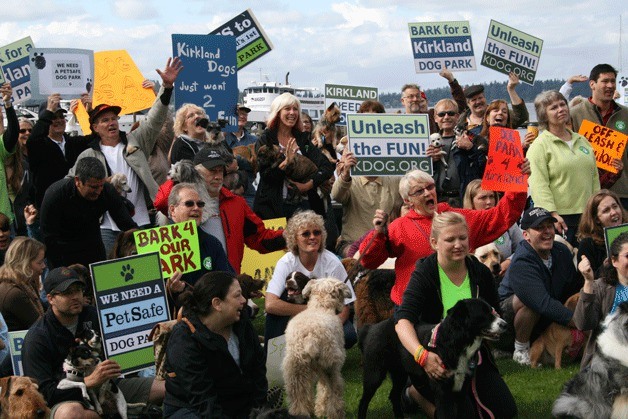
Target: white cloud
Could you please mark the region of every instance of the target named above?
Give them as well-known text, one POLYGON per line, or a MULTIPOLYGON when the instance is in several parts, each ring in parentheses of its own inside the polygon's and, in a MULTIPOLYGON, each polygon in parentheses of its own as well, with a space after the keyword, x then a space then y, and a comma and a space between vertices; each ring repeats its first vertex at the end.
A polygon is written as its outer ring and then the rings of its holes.
POLYGON ((114 11, 119 18, 130 20, 144 20, 154 18, 159 16, 158 11, 150 1, 142 0, 118 0, 114 2, 113 7, 114 11))

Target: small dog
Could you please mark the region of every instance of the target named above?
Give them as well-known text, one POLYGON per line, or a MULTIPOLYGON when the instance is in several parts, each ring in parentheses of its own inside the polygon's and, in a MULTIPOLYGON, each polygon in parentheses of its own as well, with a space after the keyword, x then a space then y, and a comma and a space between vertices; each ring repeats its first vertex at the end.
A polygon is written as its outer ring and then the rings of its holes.
POLYGON ((122 173, 116 173, 111 176, 110 182, 114 187, 118 193, 124 198, 126 198, 128 193, 132 192, 132 190, 128 184, 127 176, 122 173))
POLYGON ((303 291, 305 287, 310 280, 310 278, 304 274, 297 271, 295 271, 287 276, 286 281, 287 298, 288 302, 295 304, 306 304, 305 295, 304 297, 303 291))
POLYGON ((483 264, 488 267, 492 274, 494 278, 498 278, 501 271, 501 263, 503 260, 502 256, 494 242, 488 244, 477 248, 474 253, 475 257, 483 264))
POLYGON ((113 417, 127 418, 127 404, 122 393, 111 379, 107 381, 98 387, 87 389, 84 383, 84 378, 90 375, 96 368, 99 363, 102 352, 102 342, 100 337, 94 330, 87 330, 82 334, 77 336, 78 342, 71 347, 63 366, 67 378, 60 381, 57 388, 61 389, 76 388, 81 389, 84 398, 94 409, 98 414, 113 417))
MULTIPOLYGON (((443 145, 442 141, 442 137, 440 133, 434 133, 429 136, 430 144, 432 146, 437 149, 437 153, 442 155, 443 157, 447 155, 447 153, 442 149, 443 145)), ((441 158, 440 162, 442 163, 444 167, 448 167, 448 164, 446 160, 447 159, 441 158)))
MULTIPOLYGON (((302 183, 308 180, 312 175, 318 171, 317 167, 309 158, 297 153, 291 163, 287 165, 285 169, 286 177, 290 180, 294 182, 302 183)), ((257 157, 259 166, 277 167, 286 158, 280 151, 277 145, 270 146, 264 145, 258 149, 257 157)))
MULTIPOLYGON (((566 354, 570 359, 575 359, 578 355, 586 342, 586 337, 584 332, 555 323, 551 323, 539 337, 532 344, 530 350, 530 360, 532 368, 537 368, 540 362, 544 364, 549 364, 553 361, 555 369, 561 368, 563 354, 566 354)), ((573 312, 575 310, 580 294, 576 293, 566 300, 564 305, 573 312)))
POLYGON ((607 316, 601 325, 601 331, 596 340, 597 346, 589 367, 582 370, 573 378, 566 383, 560 395, 555 402, 552 411, 553 417, 594 418, 598 419, 617 418, 628 418, 628 350, 628 302, 624 302, 619 305, 614 313, 607 316))
POLYGON ((356 295, 356 300, 354 303, 356 326, 358 330, 365 325, 378 323, 393 316, 394 305, 390 297, 390 293, 396 277, 395 271, 391 269, 376 269, 367 273, 363 276, 354 284, 354 288, 356 295))
POLYGON ((48 418, 50 411, 42 395, 39 393, 37 384, 28 377, 16 376, 9 376, 0 379, 0 419, 21 418, 48 418))
POLYGON ((242 295, 247 301, 247 305, 250 309, 251 319, 255 318, 259 311, 259 307, 250 299, 254 298, 258 298, 262 296, 261 291, 266 283, 260 279, 255 279, 249 275, 243 273, 238 275, 237 274, 237 278, 242 290, 242 295))
POLYGON ((251 165, 253 173, 257 173, 257 157, 255 151, 255 143, 247 146, 237 146, 233 147, 232 151, 235 156, 239 156, 248 161, 251 165))
POLYGON ((317 123, 312 132, 312 143, 317 146, 326 157, 333 163, 337 163, 337 161, 332 155, 330 150, 324 145, 328 143, 335 152, 337 147, 336 134, 336 123, 340 122, 341 114, 339 107, 334 101, 325 111, 322 118, 317 123))
POLYGON ((308 300, 307 309, 293 317, 287 325, 285 355, 282 366, 284 380, 289 403, 289 412, 294 415, 310 416, 315 413, 319 418, 324 416, 330 419, 345 418, 345 412, 343 395, 344 385, 341 371, 345 358, 343 327, 337 315, 344 309, 344 299, 352 296, 349 287, 342 282, 332 278, 310 280, 302 292, 308 300), (316 402, 314 404, 313 384, 318 380, 316 402))
POLYGON ((556 234, 555 233, 554 241, 557 242, 564 244, 568 248, 572 255, 572 259, 575 266, 577 268, 578 263, 577 258, 577 251, 578 249, 573 247, 562 235, 556 234))
POLYGON ((135 243, 134 232, 139 230, 134 228, 120 233, 117 237, 115 241, 108 259, 116 259, 137 254, 137 248, 135 243))

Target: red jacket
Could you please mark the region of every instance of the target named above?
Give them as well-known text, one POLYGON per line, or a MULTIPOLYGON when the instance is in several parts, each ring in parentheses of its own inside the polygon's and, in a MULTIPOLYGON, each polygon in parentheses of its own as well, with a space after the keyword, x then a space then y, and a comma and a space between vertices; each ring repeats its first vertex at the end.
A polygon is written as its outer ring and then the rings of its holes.
MULTIPOLYGON (((421 215, 412 210, 405 216, 395 220, 388 226, 388 236, 379 234, 370 242, 376 230, 371 231, 363 241, 360 247, 362 265, 369 269, 376 269, 389 257, 397 258, 395 264, 396 278, 395 283, 391 291, 391 299, 395 304, 400 305, 402 301, 402 297, 416 264, 417 260, 427 257, 434 252, 429 241, 431 230, 432 218, 421 215)), ((497 206, 489 210, 475 210, 454 208, 445 203, 439 203, 437 207, 437 213, 449 211, 460 213, 465 217, 469 230, 469 244, 471 252, 477 248, 493 241, 500 237, 506 230, 518 220, 524 210, 527 193, 506 193, 497 206)))
POLYGON ((168 199, 171 191, 175 184, 172 179, 168 179, 163 184, 159 186, 156 196, 153 203, 154 207, 168 217, 168 199))

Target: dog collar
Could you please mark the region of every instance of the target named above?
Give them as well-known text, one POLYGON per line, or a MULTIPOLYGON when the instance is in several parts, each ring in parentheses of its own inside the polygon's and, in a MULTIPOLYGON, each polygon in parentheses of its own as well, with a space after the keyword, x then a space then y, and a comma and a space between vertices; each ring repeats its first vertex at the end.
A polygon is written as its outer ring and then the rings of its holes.
POLYGON ((438 334, 439 326, 440 328, 440 324, 439 322, 432 330, 431 337, 428 346, 429 346, 433 348, 436 348, 436 342, 438 334))

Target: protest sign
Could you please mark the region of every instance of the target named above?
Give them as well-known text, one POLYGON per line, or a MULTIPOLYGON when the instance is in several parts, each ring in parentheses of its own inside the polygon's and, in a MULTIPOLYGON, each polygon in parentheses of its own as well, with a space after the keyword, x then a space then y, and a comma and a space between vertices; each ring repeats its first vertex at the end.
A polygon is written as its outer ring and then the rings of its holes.
POLYGON ((164 281, 161 274, 159 255, 155 252, 96 263, 90 265, 106 359, 114 359, 120 365, 123 374, 133 372, 154 365, 153 343, 147 337, 155 324, 169 319, 169 311, 166 297, 164 281))
POLYGON ((137 231, 133 234, 138 254, 145 254, 153 252, 158 252, 160 257, 162 274, 164 278, 170 278, 176 269, 183 273, 192 272, 201 269, 200 252, 200 247, 198 237, 197 226, 194 220, 185 221, 185 222, 137 231))
POLYGON ((351 169, 351 176, 380 176, 403 175, 410 170, 419 169, 432 175, 432 159, 425 154, 429 143, 429 122, 427 114, 347 114, 348 147, 357 159, 357 165, 351 169))
POLYGON ((528 186, 527 182, 528 176, 521 173, 521 165, 524 159, 523 151, 519 134, 517 130, 494 126, 490 128, 489 136, 491 140, 489 143, 488 158, 481 185, 482 189, 497 191, 526 192, 528 186))
POLYGON ((343 85, 325 84, 325 108, 329 107, 332 103, 336 103, 341 112, 341 118, 337 125, 342 126, 346 126, 346 113, 357 113, 363 101, 368 100, 378 100, 378 89, 374 87, 351 86, 343 85))
POLYGON ((286 348, 286 339, 285 334, 272 339, 267 342, 267 347, 266 376, 269 386, 283 386, 284 384, 282 369, 282 363, 285 356, 286 348))
MULTIPOLYGON (((278 261, 286 252, 282 250, 264 254, 261 254, 245 245, 240 272, 250 275, 255 279, 259 279, 264 280, 267 285, 272 277, 275 267, 278 261)), ((286 226, 286 217, 264 220, 263 220, 265 227, 272 230, 283 230, 286 226)))
POLYGON ((65 48, 32 48, 30 52, 32 98, 39 101, 45 101, 50 94, 59 93, 62 99, 71 99, 79 97, 84 92, 91 93, 94 77, 94 55, 92 50, 65 48))
POLYGON ((605 227, 604 230, 605 242, 607 251, 607 255, 610 261, 611 255, 610 248, 615 239, 621 234, 628 231, 628 224, 622 224, 622 225, 611 227, 605 227))
POLYGON ((95 71, 94 91, 92 102, 94 107, 103 103, 116 105, 121 107, 121 115, 129 114, 150 108, 154 103, 156 95, 152 89, 142 87, 142 83, 145 79, 126 50, 114 50, 112 51, 102 51, 94 53, 95 71))
POLYGON ((617 90, 620 96, 616 101, 619 105, 628 106, 628 73, 618 73, 617 76, 617 90))
POLYGON ((2 69, 2 74, 3 82, 10 82, 13 89, 13 93, 12 97, 14 102, 19 103, 23 102, 31 98, 29 52, 34 46, 33 42, 30 37, 26 37, 0 48, 0 66, 2 69))
POLYGON ((445 69, 456 71, 469 71, 476 70, 476 65, 470 29, 468 21, 449 21, 447 22, 432 22, 408 23, 409 28, 412 50, 414 56, 415 68, 416 73, 424 73, 439 72, 445 69))
POLYGON ((238 96, 236 56, 236 41, 234 37, 215 35, 196 35, 172 34, 173 56, 180 58, 184 67, 178 77, 175 92, 175 106, 178 110, 184 103, 193 103, 203 108, 211 121, 226 120, 228 125, 225 131, 235 131, 237 127, 237 118, 236 107, 238 96))
POLYGON ((74 114, 81 128, 83 135, 87 135, 91 134, 91 127, 89 121, 89 115, 83 103, 79 100, 74 114))
POLYGON ((232 36, 236 38, 237 61, 237 66, 238 70, 244 67, 272 50, 273 46, 268 37, 250 9, 247 9, 226 23, 220 26, 210 33, 212 35, 219 35, 232 36))
POLYGON ((522 82, 533 85, 535 79, 542 48, 543 44, 542 40, 493 20, 491 20, 488 32, 481 63, 482 65, 507 75, 512 72, 517 75, 522 82))
MULTIPOLYGON (((579 133, 588 139, 593 148, 596 160, 597 167, 616 174, 619 170, 612 165, 613 160, 617 159, 621 160, 626 147, 628 139, 627 135, 604 126, 592 122, 587 120, 583 120, 579 130, 579 133)), ((625 125, 626 121, 618 121, 625 125)))
POLYGON ((14 374, 12 375, 23 376, 24 374, 22 364, 22 359, 21 354, 25 336, 29 330, 18 331, 8 332, 9 338, 9 347, 12 365, 14 374))

